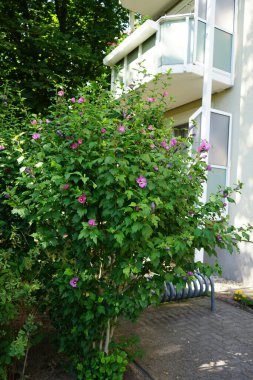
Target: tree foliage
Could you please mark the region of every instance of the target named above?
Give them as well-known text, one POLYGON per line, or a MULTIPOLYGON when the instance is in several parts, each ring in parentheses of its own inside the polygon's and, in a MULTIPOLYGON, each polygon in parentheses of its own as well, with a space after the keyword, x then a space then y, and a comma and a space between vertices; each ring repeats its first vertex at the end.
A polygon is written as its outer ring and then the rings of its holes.
POLYGON ((68 87, 74 89, 85 81, 94 79, 106 70, 102 62, 108 42, 121 32, 124 27, 127 18, 126 11, 118 4, 118 0, 14 0, 0 2, 0 63, 1 69, 0 80, 9 80, 12 87, 23 90, 23 94, 31 108, 37 112, 43 110, 49 103, 51 84, 55 81, 59 82, 59 76, 68 82, 68 87))

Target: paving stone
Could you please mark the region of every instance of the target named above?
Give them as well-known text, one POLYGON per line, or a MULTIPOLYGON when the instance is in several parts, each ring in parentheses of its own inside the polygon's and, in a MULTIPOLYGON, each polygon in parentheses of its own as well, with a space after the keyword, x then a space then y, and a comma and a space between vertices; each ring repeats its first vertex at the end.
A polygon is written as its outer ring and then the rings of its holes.
MULTIPOLYGON (((151 307, 143 313, 139 323, 135 324, 123 322, 121 326, 121 334, 125 331, 129 334, 140 336, 141 340, 141 346, 146 352, 144 358, 137 360, 138 364, 150 375, 149 379, 160 380, 253 380, 253 314, 224 302, 217 300, 217 310, 215 314, 210 311, 210 298, 197 298, 179 302, 164 304, 158 307, 151 307)), ((138 380, 143 378, 132 375, 127 380, 138 380)))

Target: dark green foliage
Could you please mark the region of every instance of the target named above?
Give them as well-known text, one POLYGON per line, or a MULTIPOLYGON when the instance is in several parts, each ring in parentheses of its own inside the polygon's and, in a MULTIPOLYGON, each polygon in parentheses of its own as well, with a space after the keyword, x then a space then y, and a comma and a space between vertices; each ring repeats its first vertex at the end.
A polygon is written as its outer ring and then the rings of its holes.
MULTIPOLYGON (((23 359, 31 344, 31 339, 36 330, 36 323, 34 319, 37 306, 35 294, 40 287, 36 272, 38 268, 37 262, 38 254, 34 241, 31 236, 32 230, 26 220, 16 212, 12 205, 11 195, 14 191, 15 181, 19 174, 19 164, 17 160, 22 152, 22 147, 17 143, 17 139, 21 138, 28 122, 26 110, 23 103, 24 99, 20 95, 14 96, 4 85, 1 89, 0 108, 0 179, 0 379, 7 379, 7 374, 16 359, 23 359), (3 140, 7 149, 1 150, 3 140)), ((18 186, 15 190, 16 195, 23 193, 23 188, 18 186)))
POLYGON ((118 0, 57 0, 53 1, 41 0, 11 0, 0 2, 0 81, 9 80, 12 87, 23 91, 23 95, 27 100, 27 104, 36 112, 42 111, 49 103, 50 96, 52 96, 51 85, 53 81, 59 82, 59 77, 67 82, 69 88, 75 93, 75 88, 88 80, 94 79, 103 72, 107 70, 102 62, 108 42, 121 32, 127 19, 126 11, 118 4, 118 0))

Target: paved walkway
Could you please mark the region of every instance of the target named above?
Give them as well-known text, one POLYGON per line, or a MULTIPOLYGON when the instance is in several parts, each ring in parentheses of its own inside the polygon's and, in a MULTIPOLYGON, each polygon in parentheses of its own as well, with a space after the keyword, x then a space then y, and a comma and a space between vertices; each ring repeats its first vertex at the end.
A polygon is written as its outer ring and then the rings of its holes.
POLYGON ((137 324, 132 324, 125 322, 121 325, 122 332, 127 331, 127 335, 138 335, 141 339, 141 347, 145 349, 146 353, 143 359, 137 359, 137 363, 143 370, 139 371, 134 364, 125 376, 125 380, 151 380, 229 380, 253 380, 253 314, 220 300, 216 300, 216 313, 211 313, 210 308, 210 299, 206 297, 165 304, 155 308, 149 308, 143 315, 137 324))

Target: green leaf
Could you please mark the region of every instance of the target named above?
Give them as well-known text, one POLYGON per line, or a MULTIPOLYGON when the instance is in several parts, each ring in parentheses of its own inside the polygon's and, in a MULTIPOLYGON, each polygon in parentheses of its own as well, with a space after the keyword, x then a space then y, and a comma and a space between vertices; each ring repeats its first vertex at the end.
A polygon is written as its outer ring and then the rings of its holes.
POLYGON ((105 307, 103 305, 99 305, 97 308, 97 312, 100 314, 103 314, 104 316, 105 312, 105 307))
POLYGON ((181 275, 185 275, 185 272, 181 267, 177 266, 174 268, 174 272, 177 274, 181 275))
POLYGON ((134 233, 138 232, 138 231, 142 230, 143 226, 143 224, 139 222, 135 222, 132 226, 131 228, 131 232, 134 233))
POLYGON ((130 271, 130 267, 128 266, 123 269, 123 273, 124 273, 126 277, 129 277, 130 271))
POLYGON ((74 273, 72 269, 70 268, 66 268, 64 272, 64 275, 69 276, 73 276, 74 273))
POLYGON ((111 156, 107 156, 104 161, 105 165, 111 164, 115 162, 115 158, 111 156))
POLYGON ((153 230, 150 225, 144 225, 144 226, 142 230, 142 234, 145 239, 149 239, 151 236, 153 232, 153 230))
POLYGON ((121 233, 116 233, 114 236, 116 240, 119 244, 121 246, 122 246, 124 239, 124 234, 120 232, 121 233))

